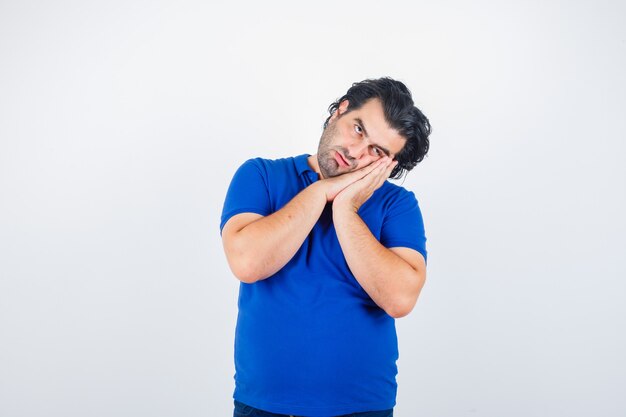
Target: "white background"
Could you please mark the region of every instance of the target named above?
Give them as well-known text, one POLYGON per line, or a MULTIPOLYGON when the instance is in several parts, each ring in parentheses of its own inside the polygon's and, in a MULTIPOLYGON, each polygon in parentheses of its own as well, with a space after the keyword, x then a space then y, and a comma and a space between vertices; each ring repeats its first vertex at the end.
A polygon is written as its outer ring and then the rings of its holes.
POLYGON ((432 124, 431 153, 402 183, 417 194, 425 219, 429 256, 428 281, 412 314, 396 321, 400 345, 397 417, 518 416, 626 416, 626 368, 625 247, 626 5, 619 1, 414 2, 347 1, 218 3, 209 1, 0 2, 0 413, 3 417, 42 416, 232 416, 233 344, 238 284, 226 265, 219 234, 219 219, 226 188, 236 168, 249 157, 277 158, 315 152, 328 105, 357 80, 388 75, 405 82, 432 124))

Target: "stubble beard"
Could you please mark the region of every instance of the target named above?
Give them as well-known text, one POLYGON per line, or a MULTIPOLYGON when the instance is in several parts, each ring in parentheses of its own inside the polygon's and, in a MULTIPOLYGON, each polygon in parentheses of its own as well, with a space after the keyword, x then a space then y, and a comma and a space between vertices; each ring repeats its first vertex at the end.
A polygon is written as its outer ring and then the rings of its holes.
POLYGON ((340 166, 333 156, 333 152, 338 150, 345 156, 347 153, 347 149, 339 146, 331 146, 337 131, 336 123, 336 122, 329 123, 322 134, 318 148, 317 157, 320 171, 324 178, 328 178, 335 177, 350 171, 352 167, 344 167, 340 166))

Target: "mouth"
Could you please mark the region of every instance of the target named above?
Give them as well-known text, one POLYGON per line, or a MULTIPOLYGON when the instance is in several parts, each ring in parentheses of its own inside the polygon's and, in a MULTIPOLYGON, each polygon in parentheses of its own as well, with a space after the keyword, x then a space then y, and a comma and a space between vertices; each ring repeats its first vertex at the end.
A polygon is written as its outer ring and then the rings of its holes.
POLYGON ((339 165, 345 167, 349 167, 350 165, 345 158, 340 152, 336 151, 335 158, 339 165))

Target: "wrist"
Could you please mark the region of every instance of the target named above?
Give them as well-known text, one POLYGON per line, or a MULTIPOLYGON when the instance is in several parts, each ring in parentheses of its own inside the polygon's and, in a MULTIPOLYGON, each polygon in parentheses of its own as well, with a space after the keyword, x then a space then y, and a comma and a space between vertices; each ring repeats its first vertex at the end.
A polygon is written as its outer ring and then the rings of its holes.
POLYGON ((325 181, 323 180, 319 180, 309 185, 308 187, 319 199, 323 199, 327 202, 332 200, 328 197, 329 190, 328 192, 328 187, 325 181))
POLYGON ((333 202, 333 215, 338 214, 338 215, 353 214, 357 214, 359 207, 358 207, 350 201, 345 201, 340 198, 336 198, 333 202))

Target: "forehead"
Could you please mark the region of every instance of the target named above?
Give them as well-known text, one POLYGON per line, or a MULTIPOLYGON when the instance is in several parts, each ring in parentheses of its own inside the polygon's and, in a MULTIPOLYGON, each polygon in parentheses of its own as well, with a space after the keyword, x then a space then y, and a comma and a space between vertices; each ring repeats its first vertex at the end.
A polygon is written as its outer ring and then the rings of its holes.
POLYGON ((385 119, 382 103, 379 99, 370 99, 363 104, 359 109, 353 110, 344 115, 351 122, 356 123, 359 118, 367 132, 370 143, 383 147, 389 150, 394 156, 401 151, 404 146, 406 139, 395 129, 391 128, 385 119))

